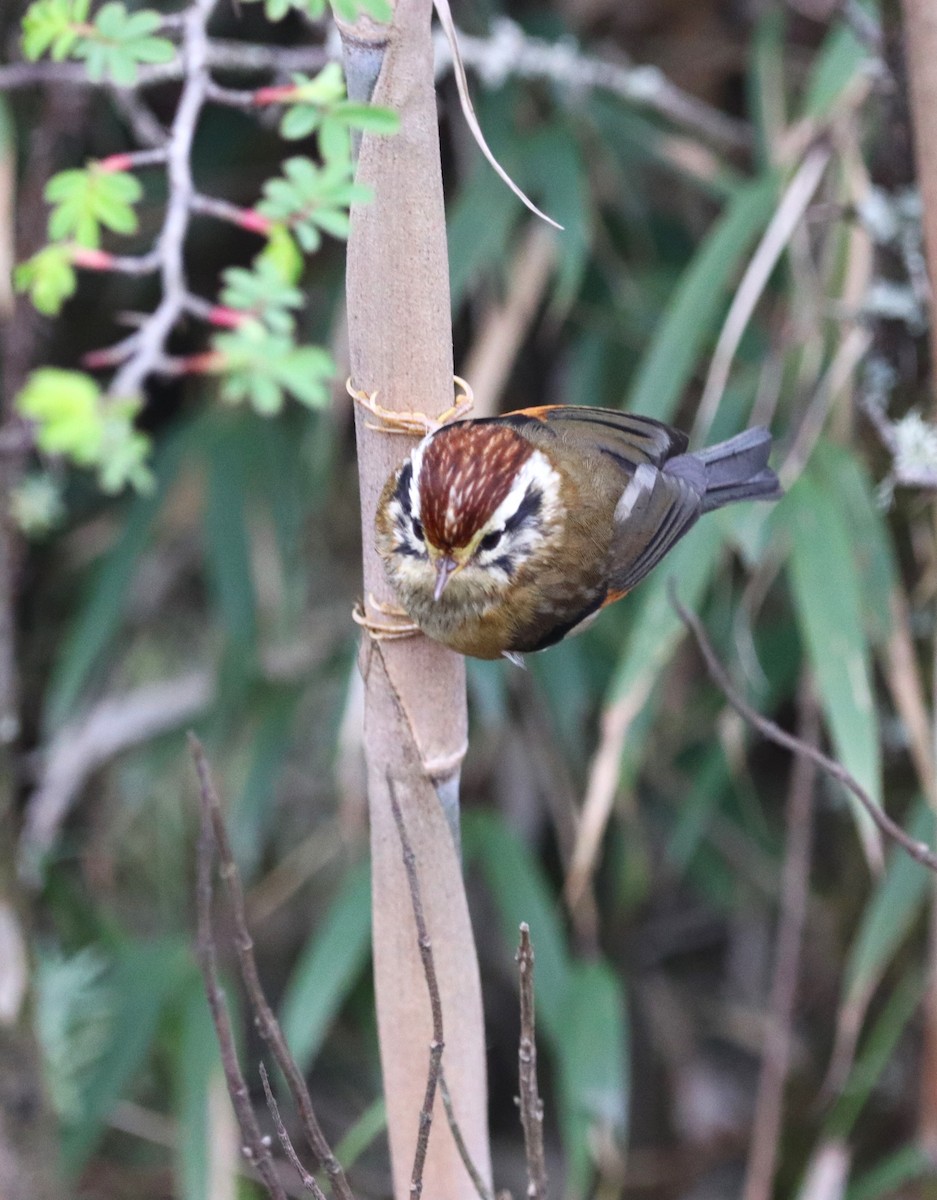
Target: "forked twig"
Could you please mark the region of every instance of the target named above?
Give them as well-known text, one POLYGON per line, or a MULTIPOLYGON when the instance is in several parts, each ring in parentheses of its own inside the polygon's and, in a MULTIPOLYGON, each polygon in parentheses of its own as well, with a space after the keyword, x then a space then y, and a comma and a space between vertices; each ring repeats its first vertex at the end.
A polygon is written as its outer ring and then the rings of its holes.
POLYGON ((281 1117, 277 1103, 272 1091, 265 1065, 261 1061, 259 1070, 269 1111, 273 1120, 278 1137, 285 1154, 296 1171, 304 1188, 315 1196, 317 1200, 327 1200, 314 1177, 308 1172, 300 1161, 281 1117))
MULTIPOLYGON (((247 924, 244 892, 228 836, 217 792, 214 786, 203 747, 194 734, 189 733, 189 744, 198 775, 203 824, 213 837, 220 863, 220 873, 230 897, 235 930, 235 943, 240 971, 261 1037, 270 1045, 273 1055, 285 1078, 299 1113, 303 1131, 311 1151, 328 1176, 337 1200, 355 1200, 344 1172, 334 1155, 318 1123, 305 1081, 288 1047, 278 1020, 269 1005, 261 985, 253 952, 253 943, 247 924)), ((210 842, 206 851, 209 861, 203 869, 208 871, 210 889, 210 842)))
POLYGON ((545 1200, 547 1193, 547 1177, 543 1139, 543 1104, 539 1095, 536 1064, 535 1011, 533 982, 534 956, 528 923, 521 923, 519 948, 516 957, 518 965, 520 1002, 519 1077, 519 1108, 524 1137, 528 1179, 527 1200, 545 1200))
POLYGON ((729 704, 750 724, 769 740, 799 756, 807 758, 840 783, 855 796, 880 831, 899 845, 916 861, 937 872, 937 856, 926 843, 914 840, 876 804, 850 772, 841 764, 799 738, 785 731, 774 722, 760 714, 743 699, 735 689, 709 641, 699 618, 688 610, 679 599, 672 579, 669 585, 670 601, 678 615, 695 638, 711 678, 724 694, 729 704))
POLYGON ((439 1082, 444 1044, 442 1007, 431 943, 425 918, 414 851, 405 827, 393 780, 388 773, 387 781, 393 816, 402 848, 403 865, 406 873, 418 938, 419 951, 429 994, 433 1030, 425 1094, 419 1118, 419 1129, 411 1177, 411 1195, 418 1200, 422 1192, 422 1183, 432 1121, 436 1090, 439 1082))
POLYGON ((197 889, 198 957, 212 1019, 218 1040, 227 1087, 244 1141, 243 1154, 256 1168, 273 1200, 286 1200, 286 1193, 278 1177, 270 1150, 261 1134, 238 1059, 227 1004, 218 978, 217 959, 211 913, 212 897, 213 834, 207 804, 202 803, 197 863, 197 889))

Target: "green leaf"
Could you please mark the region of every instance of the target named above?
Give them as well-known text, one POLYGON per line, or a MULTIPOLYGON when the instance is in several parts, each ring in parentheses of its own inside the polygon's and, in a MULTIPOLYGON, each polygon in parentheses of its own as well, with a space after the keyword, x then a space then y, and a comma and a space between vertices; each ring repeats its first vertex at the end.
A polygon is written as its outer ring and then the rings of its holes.
POLYGON ((72 247, 54 244, 45 247, 23 263, 17 265, 14 270, 14 286, 18 292, 27 292, 34 307, 45 316, 54 316, 59 313, 65 301, 73 295, 77 287, 77 274, 72 264, 72 247))
POLYGON ((111 997, 112 1011, 106 1045, 84 1082, 82 1108, 77 1120, 65 1129, 62 1139, 63 1160, 69 1173, 77 1173, 92 1151, 114 1106, 150 1054, 164 1006, 185 977, 189 965, 185 945, 171 938, 157 941, 128 944, 120 949, 106 980, 111 997))
POLYGON ((217 1039, 209 1011, 201 979, 193 970, 182 1000, 178 1031, 171 1041, 175 1112, 178 1133, 175 1142, 175 1169, 177 1177, 177 1194, 187 1200, 202 1200, 210 1194, 210 1160, 211 1156, 209 1108, 213 1086, 224 1085, 217 1039))
POLYGON ((190 444, 194 426, 164 442, 155 462, 156 487, 152 494, 135 498, 123 519, 118 539, 97 564, 89 591, 73 609, 73 622, 59 649, 46 695, 43 725, 48 736, 73 716, 89 676, 116 635, 123 615, 126 596, 150 537, 152 526, 175 479, 183 452, 190 444))
POLYGON ((612 704, 627 694, 647 694, 662 673, 686 633, 683 623, 670 601, 669 589, 671 580, 675 581, 679 598, 686 607, 694 609, 699 607, 714 573, 725 542, 725 535, 721 521, 710 519, 699 523, 669 554, 665 563, 658 568, 634 598, 637 610, 633 615, 632 627, 622 655, 615 667, 606 693, 605 704, 612 704))
POLYGON ((845 1200, 893 1200, 897 1196, 920 1194, 917 1190, 909 1190, 908 1185, 929 1181, 934 1183, 935 1167, 932 1159, 923 1148, 912 1144, 900 1148, 863 1173, 851 1183, 846 1193, 845 1200))
POLYGON ((348 872, 327 913, 300 954, 287 983, 282 1004, 282 1026, 293 1055, 304 1072, 311 1066, 336 1015, 367 964, 371 945, 371 898, 369 864, 365 862, 357 865, 348 872))
POLYGON ((876 1021, 865 1038, 861 1052, 844 1086, 838 1089, 837 1102, 826 1122, 826 1131, 829 1136, 845 1139, 849 1137, 858 1118, 869 1099, 876 1084, 890 1062, 894 1061, 895 1047, 920 1003, 925 988, 918 972, 913 968, 906 972, 888 999, 876 1021))
POLYGON ((257 640, 257 605, 251 566, 250 542, 243 485, 245 474, 236 431, 225 424, 212 440, 208 451, 208 491, 204 517, 205 549, 207 573, 227 637, 243 657, 252 653, 257 640))
POLYGON ((391 21, 393 14, 393 10, 390 0, 358 0, 358 7, 377 21, 386 23, 391 21))
POLYGON ((779 187, 779 178, 773 173, 740 186, 702 242, 674 291, 631 385, 625 408, 664 420, 671 418, 696 369, 698 360, 728 306, 732 287, 750 247, 775 211, 779 187))
POLYGON ((341 66, 338 62, 329 62, 314 77, 299 73, 292 74, 292 78, 299 102, 317 105, 323 110, 344 99, 346 95, 345 82, 341 66))
POLYGON ((348 101, 344 101, 335 105, 332 110, 332 118, 339 118, 350 127, 360 131, 386 135, 392 135, 399 131, 400 123, 399 115, 391 109, 379 106, 348 101))
POLYGON ((157 11, 145 9, 130 13, 123 3, 112 0, 102 6, 95 16, 92 31, 78 43, 73 52, 74 57, 85 60, 89 77, 95 83, 107 78, 118 85, 131 86, 136 82, 138 66, 142 64, 158 64, 170 62, 176 56, 176 49, 170 40, 154 35, 162 23, 162 17, 157 11))
POLYGON ((386 1105, 383 1097, 374 1100, 342 1137, 335 1150, 336 1157, 348 1171, 370 1145, 386 1128, 386 1105))
POLYGON ((603 705, 607 708, 628 696, 633 713, 622 747, 619 770, 622 780, 633 781, 649 747, 649 727, 657 707, 652 698, 657 684, 686 633, 683 623, 671 604, 669 592, 670 581, 674 579, 681 602, 690 609, 698 609, 715 573, 726 540, 722 521, 710 519, 696 526, 669 554, 666 563, 659 567, 635 597, 635 611, 630 633, 607 686, 603 705))
POLYGON ((810 469, 841 497, 841 511, 848 525, 852 551, 860 578, 860 592, 864 627, 873 643, 883 643, 891 634, 891 598, 899 577, 894 551, 883 510, 876 501, 873 484, 864 465, 855 452, 824 440, 817 445, 810 469))
POLYGON ((565 1001, 571 966, 559 917, 559 904, 551 892, 536 858, 496 815, 472 811, 466 814, 463 823, 463 845, 466 858, 483 872, 497 909, 505 946, 513 955, 518 943, 520 922, 528 922, 535 953, 535 988, 538 1017, 554 1043, 561 1041, 565 1033, 564 1024, 565 1001))
POLYGON ((328 402, 329 382, 335 373, 335 364, 327 352, 318 347, 297 347, 290 337, 273 333, 257 320, 246 320, 236 331, 214 335, 213 346, 223 359, 221 395, 226 402, 235 404, 247 401, 259 415, 273 415, 281 410, 287 391, 307 407, 320 408, 328 402))
POLYGON ((281 280, 287 284, 294 285, 298 283, 302 276, 304 261, 301 250, 287 228, 280 224, 274 224, 268 232, 266 245, 254 261, 254 268, 260 270, 261 264, 268 263, 273 267, 281 280))
POLYGON ((142 197, 142 187, 134 176, 126 172, 105 170, 93 163, 84 169, 74 169, 58 173, 49 180, 44 191, 45 198, 53 205, 49 220, 49 235, 53 240, 60 241, 71 238, 81 246, 96 248, 100 245, 102 226, 120 234, 130 234, 136 231, 138 223, 133 206, 142 197))
POLYGON ((234 267, 226 269, 223 274, 224 285, 220 295, 221 302, 226 306, 250 315, 262 322, 275 334, 290 335, 296 325, 292 313, 302 308, 304 303, 303 293, 286 278, 277 257, 260 255, 250 270, 234 267))
POLYGON ((140 398, 108 398, 102 394, 96 381, 82 373, 52 368, 44 368, 33 372, 16 400, 19 413, 36 423, 36 444, 47 453, 64 455, 78 465, 97 468, 99 484, 105 492, 117 493, 129 482, 142 492, 152 487, 152 478, 145 462, 150 448, 149 438, 134 429, 134 421, 141 406, 140 398))
POLYGON ((307 105, 296 104, 287 108, 281 120, 279 131, 281 136, 287 140, 299 140, 308 136, 318 128, 323 116, 317 108, 307 105))
POLYGON ((478 164, 459 194, 450 215, 448 244, 451 298, 454 310, 463 303, 467 291, 484 272, 508 260, 510 235, 518 219, 517 202, 513 194, 494 177, 487 164, 478 164))
POLYGON ((23 38, 22 42, 24 57, 29 61, 35 61, 49 50, 54 61, 61 61, 69 55, 81 37, 81 27, 87 18, 91 0, 36 0, 28 8, 22 19, 23 38))
MULTIPOLYGON (((878 716, 873 697, 870 650, 862 619, 861 583, 844 510, 844 496, 813 468, 805 472, 778 506, 774 519, 791 534, 790 578, 797 620, 818 688, 821 705, 831 733, 836 755, 878 806, 882 803, 881 750, 878 716)), ((869 816, 850 793, 850 803, 867 853, 875 860, 881 857, 880 837, 869 816)))
POLYGON ((617 1145, 626 1142, 628 1115, 629 1067, 629 1036, 624 999, 619 981, 606 963, 575 963, 570 975, 561 1017, 564 1034, 552 1049, 558 1060, 561 1124, 568 1161, 566 1190, 574 1196, 588 1195, 591 1180, 594 1146, 611 1137, 617 1145))
POLYGON ((29 538, 39 539, 61 524, 65 516, 65 510, 60 482, 49 472, 34 472, 26 475, 11 491, 9 498, 9 513, 17 527, 29 538))
POLYGON ((291 744, 294 719, 302 690, 297 687, 282 687, 265 689, 259 703, 259 724, 251 740, 251 757, 246 782, 231 807, 228 819, 230 836, 236 860, 245 883, 251 882, 263 856, 269 831, 277 816, 277 807, 272 801, 278 779, 286 763, 291 744))
POLYGON ((293 157, 285 161, 283 177, 268 181, 264 187, 264 198, 257 204, 257 211, 274 221, 289 227, 305 250, 310 253, 318 247, 320 240, 319 227, 338 237, 347 237, 347 213, 352 204, 370 199, 370 189, 352 182, 352 164, 346 157, 339 162, 331 162, 323 169, 307 158, 293 157))
POLYGON ((88 946, 69 957, 40 946, 37 956, 35 987, 35 1028, 39 1043, 48 1094, 56 1115, 65 1123, 78 1122, 82 1116, 88 1077, 95 1069, 106 1049, 113 1015, 113 999, 107 979, 108 961, 94 946, 88 946))
MULTIPOLYGON (((839 99, 869 62, 869 52, 862 44, 854 31, 850 22, 838 21, 831 24, 819 54, 814 59, 803 102, 803 115, 816 119, 821 118, 830 113, 839 99)), ((870 8, 866 3, 860 7, 870 8)))
POLYGON ((103 425, 102 394, 95 380, 83 373, 53 368, 40 368, 31 374, 14 402, 21 415, 36 423, 36 437, 39 448, 49 454, 63 454, 84 465, 93 464, 99 459, 103 443, 103 425))
MULTIPOLYGON (((863 1009, 910 932, 928 897, 932 876, 926 867, 916 862, 899 846, 889 852, 886 876, 872 893, 850 947, 843 978, 844 995, 841 1008, 863 1009)), ((908 826, 909 835, 915 840, 933 846, 935 837, 935 818, 924 802, 919 802, 908 826)))
POLYGON ((140 397, 111 398, 103 408, 103 417, 100 452, 96 462, 98 483, 105 493, 115 495, 129 485, 142 494, 150 493, 156 484, 148 463, 151 447, 150 437, 134 429, 134 422, 142 405, 140 397))

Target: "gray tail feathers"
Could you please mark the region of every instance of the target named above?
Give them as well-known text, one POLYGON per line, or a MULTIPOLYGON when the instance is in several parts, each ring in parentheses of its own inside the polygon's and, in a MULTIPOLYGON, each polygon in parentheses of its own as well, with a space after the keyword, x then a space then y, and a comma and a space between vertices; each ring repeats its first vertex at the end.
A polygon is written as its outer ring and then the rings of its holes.
POLYGON ((703 485, 701 512, 705 513, 734 502, 757 499, 772 500, 782 496, 783 492, 776 475, 767 465, 772 443, 771 435, 766 428, 756 427, 743 432, 726 441, 692 454, 678 456, 666 464, 665 471, 703 485))

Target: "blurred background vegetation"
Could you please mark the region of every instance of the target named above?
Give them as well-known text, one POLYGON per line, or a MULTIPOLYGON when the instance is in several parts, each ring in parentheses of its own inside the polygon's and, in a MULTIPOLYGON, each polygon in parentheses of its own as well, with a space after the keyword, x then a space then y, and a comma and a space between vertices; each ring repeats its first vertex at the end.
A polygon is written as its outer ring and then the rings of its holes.
MULTIPOLYGON (((558 402, 630 407, 714 441, 754 422, 772 426, 786 499, 708 517, 641 589, 581 636, 516 667, 469 662, 471 744, 464 775, 464 853, 485 995, 496 1185, 525 1190, 516 1106, 517 1000, 513 959, 518 921, 529 921, 535 946, 548 1153, 555 1194, 668 1198, 937 1196, 937 945, 928 872, 879 840, 837 785, 803 771, 748 730, 711 684, 666 595, 668 578, 702 618, 743 693, 785 727, 822 740, 915 837, 932 838, 935 547, 931 496, 911 483, 934 473, 937 432, 928 424, 927 294, 898 10, 823 0, 556 0, 503 4, 456 5, 480 121, 498 157, 566 233, 541 230, 480 158, 461 119, 451 71, 439 73, 457 366, 492 407, 558 402)), ((2 800, 0 1157, 21 1155, 21 1195, 214 1198, 260 1194, 245 1176, 192 949, 196 799, 183 731, 197 728, 219 773, 263 976, 358 1196, 389 1194, 373 1002, 356 626, 360 549, 352 420, 343 378, 343 244, 330 239, 307 265, 302 337, 330 349, 339 367, 329 401, 314 411, 293 402, 273 419, 221 401, 203 380, 151 380, 141 424, 153 439, 154 490, 106 498, 91 474, 3 448, 4 592, 16 619, 0 626, 6 672, 2 800), (43 1194, 37 1178, 52 1156, 68 1181, 43 1194)), ((104 86, 17 86, 0 101, 0 219, 5 247, 22 261, 46 236, 42 187, 52 172, 135 147, 134 119, 170 120, 179 86, 170 81, 123 100, 104 86)), ((93 273, 51 322, 2 296, 2 395, 8 412, 29 368, 64 365, 117 338, 122 313, 153 306, 155 285, 93 273)), ((193 159, 200 189, 250 207, 290 152, 274 121, 218 105, 199 124, 193 159)), ((213 297, 223 269, 257 254, 257 237, 207 217, 196 219, 186 250, 192 290, 213 297)), ((322 42, 325 27, 222 3, 211 31, 226 38, 288 47, 322 42)), ((163 217, 163 173, 141 172, 140 232, 118 248, 147 249, 163 217)), ((7 62, 18 58, 19 3, 0 12, 7 62)), ((203 327, 191 319, 174 336, 176 355, 204 349, 203 327)), ((254 1030, 242 1023, 245 1062, 260 1054, 254 1030)), ((228 73, 227 84, 254 87, 270 78, 228 73)))

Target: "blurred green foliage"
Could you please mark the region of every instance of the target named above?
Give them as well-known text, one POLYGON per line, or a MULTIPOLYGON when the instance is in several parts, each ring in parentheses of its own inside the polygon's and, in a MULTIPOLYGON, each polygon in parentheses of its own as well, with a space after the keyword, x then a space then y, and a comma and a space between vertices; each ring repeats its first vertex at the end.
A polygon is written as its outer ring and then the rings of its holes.
MULTIPOLYGON (((464 845, 488 1010, 496 1180, 522 1195, 514 1097, 517 1020, 512 956, 521 919, 533 936, 551 1167, 557 1192, 700 1196, 718 1166, 739 1193, 762 1039, 782 867, 789 762, 737 723, 703 675, 668 596, 669 579, 705 623, 748 697, 790 727, 802 676, 812 678, 831 747, 878 802, 923 840, 934 829, 908 754, 909 732, 887 686, 895 594, 909 602, 914 653, 930 663, 934 636, 926 574, 934 569, 930 520, 916 497, 883 509, 874 487, 889 465, 854 413, 864 385, 858 365, 827 387, 847 322, 862 314, 854 273, 901 272, 893 256, 864 259, 855 217, 857 160, 889 186, 910 167, 892 162, 879 101, 856 101, 871 53, 841 15, 821 25, 772 4, 725 37, 735 67, 713 63, 699 92, 751 122, 753 153, 726 153, 653 111, 597 89, 509 77, 498 89, 472 83, 492 149, 525 190, 565 226, 546 289, 535 297, 507 377, 506 407, 553 401, 621 405, 690 428, 721 322, 808 143, 837 129, 842 150, 751 316, 709 437, 725 437, 757 420, 772 425, 789 493, 774 509, 734 509, 704 520, 644 585, 583 636, 536 658, 523 675, 507 664, 472 664, 464 845), (612 763, 612 811, 584 907, 567 909, 562 893, 579 808, 602 744, 612 763)), ((41 758, 18 853, 21 867, 39 881, 35 1017, 61 1128, 62 1161, 83 1196, 156 1195, 149 1164, 169 1165, 174 1196, 208 1196, 220 1069, 191 950, 195 799, 181 735, 195 724, 219 770, 265 978, 333 1141, 347 1131, 363 1194, 384 1194, 379 1075, 369 976, 369 893, 364 850, 354 624, 360 546, 347 399, 333 377, 341 357, 341 257, 327 242, 310 266, 298 255, 346 232, 348 205, 360 200, 347 160, 348 128, 392 130, 393 119, 346 103, 330 67, 286 84, 279 135, 224 108, 195 153, 206 186, 274 222, 261 256, 244 230, 200 226, 190 249, 194 283, 244 319, 208 343, 223 359, 216 403, 210 378, 153 387, 142 418, 153 447, 151 491, 113 500, 86 475, 55 467, 65 517, 30 548, 20 635, 26 729, 41 758), (61 782, 51 768, 105 716, 121 736, 61 782), (125 1129, 140 1108, 171 1119, 169 1147, 125 1129), (46 837, 30 817, 53 787, 59 805, 46 837), (95 1169, 121 1162, 135 1182, 122 1188, 95 1169)), ((915 1140, 928 876, 902 853, 880 846, 868 819, 832 784, 820 783, 793 1069, 781 1137, 778 1194, 794 1194, 812 1153, 830 1137, 851 1145, 850 1200, 896 1195, 933 1172, 915 1140), (835 1096, 821 1091, 835 1042, 835 1096)), ((80 145, 49 186, 52 242, 19 268, 18 283, 55 324, 53 360, 70 362, 107 338, 115 310, 141 301, 131 287, 77 280, 69 245, 151 236, 161 198, 154 186, 92 164, 130 141, 101 95, 80 145)), ((517 282, 529 218, 487 167, 466 152, 449 81, 442 82, 457 361, 517 282)), ((44 366, 20 394, 20 411, 39 423, 41 452, 95 467, 106 491, 136 476, 137 409, 106 404, 91 377, 44 366), (122 453, 107 438, 123 421, 122 453)), ((140 64, 164 60, 155 12, 107 4, 92 17, 82 0, 39 0, 26 19, 26 56, 83 57, 100 77, 129 83, 140 64)), ((605 36, 637 57, 654 48, 611 7, 592 27, 567 4, 525 7, 529 28, 576 53, 600 53, 605 36)), ((895 364, 894 404, 902 410, 921 398, 919 330, 879 322, 872 351, 895 364)), ((266 0, 270 19, 322 12, 318 3, 266 0)), ((685 58, 706 57, 689 34, 674 32, 685 58)), ((178 334, 185 353, 207 348, 188 327, 178 334)), ((258 1056, 249 1024, 241 1029, 246 1062, 258 1056)), ((33 113, 13 106, 21 145, 33 113)), ((251 13, 250 36, 272 34, 251 13)))

